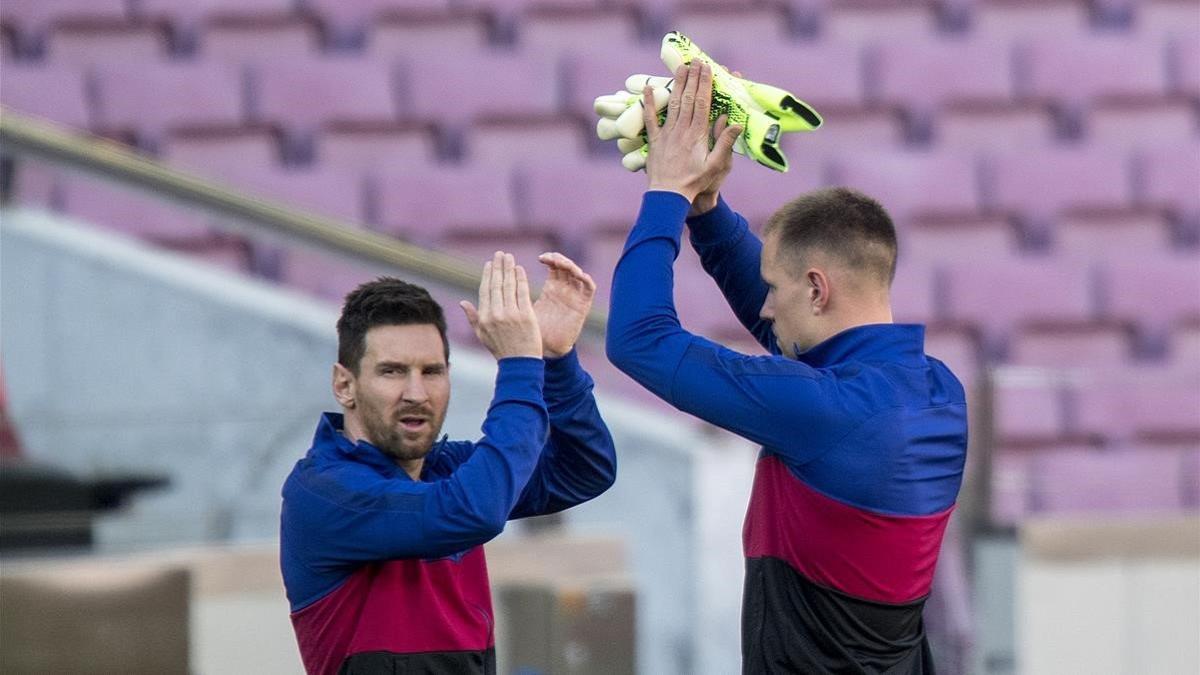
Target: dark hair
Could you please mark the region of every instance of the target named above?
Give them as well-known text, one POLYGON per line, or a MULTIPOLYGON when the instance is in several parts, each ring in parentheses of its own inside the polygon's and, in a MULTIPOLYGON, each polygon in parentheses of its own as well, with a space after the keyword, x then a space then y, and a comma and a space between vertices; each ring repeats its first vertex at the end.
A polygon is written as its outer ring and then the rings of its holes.
POLYGON ((804 194, 781 207, 768 221, 764 230, 764 234, 779 233, 779 251, 796 257, 811 249, 820 249, 837 257, 854 269, 870 272, 882 283, 890 285, 894 278, 898 248, 895 227, 886 210, 874 199, 856 190, 843 187, 821 189, 804 194))
POLYGON ((438 329, 444 345, 445 355, 448 362, 449 354, 446 323, 442 308, 424 288, 392 277, 381 277, 373 281, 362 284, 346 296, 341 315, 337 323, 338 343, 338 363, 357 374, 360 362, 365 353, 367 333, 372 327, 394 325, 432 324, 438 329))

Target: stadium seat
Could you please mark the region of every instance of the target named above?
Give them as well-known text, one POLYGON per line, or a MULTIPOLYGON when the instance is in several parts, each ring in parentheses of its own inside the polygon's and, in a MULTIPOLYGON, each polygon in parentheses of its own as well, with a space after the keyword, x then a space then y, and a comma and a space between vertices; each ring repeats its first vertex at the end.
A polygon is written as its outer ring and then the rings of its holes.
POLYGON ((529 52, 515 53, 462 51, 416 54, 404 61, 406 86, 403 98, 409 105, 404 112, 418 119, 457 129, 473 122, 503 120, 527 121, 532 118, 548 118, 558 115, 559 90, 556 63, 540 54, 529 52), (450 96, 454 101, 454 105, 445 105, 450 96), (447 83, 453 83, 453 88, 448 91, 447 83))
POLYGON ((1077 325, 1073 326, 1047 326, 1022 329, 1015 334, 1010 342, 1008 362, 1014 365, 1050 368, 1078 368, 1096 372, 1107 371, 1130 361, 1132 357, 1131 336, 1128 330, 1117 326, 1093 325, 1077 325))
POLYGON ((1103 513, 1172 512, 1181 510, 1183 505, 1181 480, 1182 454, 1175 449, 1123 449, 1099 450, 1086 447, 1047 449, 1033 454, 1029 473, 1035 511, 1046 513, 1098 514, 1103 513))
POLYGON ((1194 39, 1197 27, 1200 23, 1200 5, 1194 0, 1141 0, 1136 6, 1133 19, 1134 28, 1139 35, 1151 37, 1170 36, 1194 39))
POLYGON ((0 7, 0 18, 6 24, 22 34, 40 34, 53 25, 63 20, 110 21, 121 21, 128 18, 125 0, 5 0, 0 7))
POLYGON ((260 18, 222 17, 206 22, 199 38, 199 53, 211 60, 241 64, 270 59, 293 58, 301 62, 315 58, 319 55, 322 41, 320 27, 313 19, 305 17, 286 15, 278 17, 260 18))
POLYGON ((944 327, 932 326, 926 328, 925 353, 935 358, 947 365, 964 386, 969 401, 974 397, 975 387, 982 372, 982 364, 978 342, 974 336, 968 331, 944 327))
POLYGON ((193 127, 236 127, 244 123, 243 78, 238 69, 222 64, 199 62, 165 63, 129 63, 105 65, 96 69, 97 92, 96 127, 107 133, 135 133, 139 136, 159 137, 166 132, 193 127))
POLYGON ((626 78, 632 74, 642 73, 667 75, 666 68, 660 61, 658 45, 649 45, 638 49, 621 51, 606 55, 603 59, 589 58, 584 56, 564 57, 564 98, 570 111, 595 124, 597 117, 593 108, 593 101, 598 96, 623 90, 626 78))
POLYGON ((745 43, 745 36, 754 36, 754 42, 766 52, 773 53, 776 45, 783 45, 789 38, 787 26, 784 16, 778 7, 764 4, 733 7, 716 4, 681 6, 675 10, 669 24, 671 29, 680 31, 695 41, 707 53, 719 62, 732 68, 725 61, 724 52, 745 43))
POLYGON ((996 380, 993 391, 994 442, 1003 445, 1045 443, 1064 438, 1067 429, 1062 386, 1053 378, 1036 371, 1026 375, 996 380))
POLYGON ((342 55, 305 60, 288 59, 265 61, 253 67, 256 86, 254 121, 282 126, 286 131, 303 134, 310 133, 330 124, 347 122, 384 124, 396 121, 398 117, 393 71, 389 64, 374 60, 342 55))
POLYGON ((891 299, 894 318, 897 322, 931 324, 936 318, 936 267, 928 261, 913 257, 899 259, 895 280, 891 290, 891 299))
POLYGON ((1073 383, 1070 393, 1074 408, 1072 431, 1075 435, 1118 441, 1134 438, 1196 442, 1200 436, 1200 370, 1193 368, 1176 369, 1170 365, 1152 366, 1143 365, 1135 368, 1113 368, 1092 378, 1073 383))
POLYGON ((333 125, 323 130, 317 137, 315 147, 315 160, 321 164, 349 169, 365 169, 390 162, 401 161, 419 163, 424 161, 433 162, 437 157, 437 143, 433 132, 427 125, 397 124, 380 126, 344 125, 333 125))
POLYGON ((394 161, 374 171, 377 206, 378 229, 385 233, 427 245, 449 235, 470 234, 514 233, 518 231, 518 219, 515 210, 511 176, 487 166, 470 165, 462 166, 428 165, 394 161))
POLYGON ((315 251, 299 246, 293 246, 279 252, 278 275, 280 281, 288 286, 339 304, 347 294, 359 285, 381 274, 383 270, 377 270, 364 265, 344 260, 328 253, 315 251))
POLYGON ((1168 330, 1173 324, 1200 318, 1200 255, 1182 253, 1172 256, 1127 257, 1107 263, 1101 271, 1104 316, 1113 320, 1132 323, 1143 329, 1158 333, 1168 330))
POLYGON ((337 167, 319 165, 313 167, 291 168, 268 167, 264 168, 246 166, 240 170, 231 168, 228 173, 230 180, 252 195, 276 201, 286 206, 353 223, 366 223, 367 208, 365 181, 361 172, 337 167))
POLYGON ((296 4, 291 0, 188 0, 184 2, 177 0, 139 0, 132 4, 137 16, 157 20, 166 20, 178 25, 192 25, 218 18, 257 19, 276 18, 293 14, 296 4))
MULTIPOLYGON (((778 173, 757 165, 744 157, 734 156, 734 167, 722 186, 722 194, 731 207, 743 215, 757 232, 762 230, 770 216, 786 203, 805 193, 826 185, 823 163, 814 157, 806 156, 807 141, 816 134, 795 135, 791 140, 795 142, 784 146, 786 151, 794 163, 787 173, 778 173)), ((645 178, 639 174, 641 184, 645 186, 645 178)))
POLYGON ((1197 140, 1197 118, 1194 104, 1179 97, 1172 97, 1155 100, 1123 101, 1111 101, 1094 105, 1083 113, 1082 123, 1083 135, 1089 142, 1112 148, 1124 148, 1135 149, 1173 141, 1186 142, 1197 140))
POLYGON ((1138 211, 1083 214, 1068 214, 1060 217, 1054 228, 1054 238, 1050 245, 1057 254, 1072 257, 1097 260, 1119 260, 1133 255, 1143 259, 1152 259, 1157 256, 1169 256, 1171 252, 1171 229, 1166 219, 1161 212, 1142 210, 1138 211))
POLYGON ((1138 172, 1138 204, 1152 208, 1164 208, 1172 211, 1195 214, 1200 213, 1200 192, 1197 188, 1197 178, 1200 174, 1200 142, 1192 141, 1147 147, 1139 153, 1136 165, 1138 172))
POLYGON ((948 104, 1007 104, 1014 100, 1014 77, 1010 46, 1004 42, 982 39, 954 39, 931 42, 891 42, 877 47, 870 58, 877 87, 872 97, 877 102, 901 107, 920 116, 929 117, 948 104))
POLYGON ((933 121, 932 134, 934 142, 945 148, 991 153, 1018 148, 1034 150, 1050 146, 1054 143, 1057 132, 1054 117, 1045 107, 1033 105, 952 105, 941 111, 933 121))
POLYGON ((990 348, 997 347, 1010 331, 1035 323, 1089 323, 1095 316, 1091 271, 1088 265, 1069 259, 1042 259, 1027 257, 1008 261, 997 260, 955 261, 944 264, 943 307, 947 319, 983 328, 990 348))
POLYGON ((951 0, 951 4, 967 6, 968 25, 971 33, 1007 40, 1016 40, 1029 37, 1052 36, 1068 41, 1088 32, 1090 25, 1089 7, 1084 0, 951 0))
POLYGON ((21 48, 15 28, 7 23, 5 19, 0 19, 0 54, 6 61, 18 57, 21 52, 21 48))
POLYGON ((1168 354, 1169 363, 1176 367, 1196 370, 1200 369, 1200 322, 1187 322, 1174 328, 1170 336, 1168 354))
POLYGON ((928 41, 934 38, 938 29, 937 13, 935 3, 929 0, 907 0, 852 2, 833 0, 821 13, 818 20, 818 30, 821 37, 879 44, 897 40, 911 43, 928 41))
POLYGON ((1015 151, 997 154, 985 163, 984 193, 990 210, 999 213, 1008 213, 1036 219, 1047 218, 1069 211, 1125 210, 1132 206, 1132 176, 1126 153, 1102 147, 1087 146, 1080 148, 1050 148, 1039 151, 1037 162, 1031 162, 1028 152, 1015 151))
POLYGON ((1170 57, 1171 91, 1175 93, 1189 98, 1194 101, 1200 101, 1200 37, 1194 34, 1189 37, 1180 37, 1173 40, 1170 46, 1170 57))
POLYGON ((527 11, 520 18, 516 27, 516 44, 521 48, 559 56, 572 55, 586 58, 595 56, 595 45, 605 45, 607 49, 636 48, 639 41, 639 27, 635 13, 627 8, 604 8, 592 7, 592 9, 527 11), (588 35, 588 40, 580 40, 580 35, 588 35))
MULTIPOLYGON (((726 49, 727 54, 714 55, 726 67, 740 72, 749 79, 775 85, 788 90, 812 105, 819 111, 862 108, 867 102, 865 86, 864 47, 849 41, 821 40, 799 44, 788 44, 768 49, 751 48, 743 43, 726 49)), ((827 123, 838 124, 843 120, 829 113, 827 123)))
POLYGON ((982 216, 981 217, 928 221, 919 221, 899 237, 900 259, 915 259, 930 262, 937 262, 968 259, 1003 260, 1020 255, 1019 248, 1020 243, 1015 228, 1007 219, 994 217, 982 216))
POLYGON ((90 128, 92 119, 86 91, 85 76, 82 69, 74 66, 10 63, 4 63, 4 72, 0 82, 0 103, 16 112, 39 117, 80 130, 90 128))
POLYGON ((8 197, 16 204, 23 206, 35 206, 49 209, 58 206, 58 193, 57 189, 58 177, 62 174, 50 166, 35 160, 19 159, 14 164, 14 170, 10 178, 8 197))
POLYGON ((1018 80, 1018 88, 1024 99, 1080 105, 1106 98, 1139 98, 1162 99, 1168 91, 1166 55, 1162 42, 1119 34, 1104 34, 1065 42, 1061 36, 1049 36, 1031 40, 1017 47, 1018 72, 1026 74, 1018 80))
POLYGON ((248 128, 238 128, 225 130, 206 130, 188 131, 169 134, 166 141, 160 148, 160 158, 176 167, 218 179, 227 178, 231 172, 250 169, 267 169, 280 165, 280 142, 277 134, 269 130, 248 128))
MULTIPOLYGON (((464 158, 472 163, 494 167, 498 170, 507 170, 525 163, 554 163, 571 161, 586 156, 590 131, 576 119, 553 118, 529 123, 511 122, 472 125, 466 132, 463 151, 464 158)), ((611 166, 614 171, 622 170, 614 159, 611 166)))
POLYGON ((585 240, 592 232, 604 231, 627 232, 636 218, 645 188, 645 177, 641 174, 630 174, 620 167, 615 158, 590 160, 578 160, 556 163, 533 163, 523 167, 518 173, 518 204, 520 220, 533 230, 554 232, 567 241, 585 240))
POLYGON ((975 160, 967 155, 955 152, 922 151, 883 153, 862 150, 842 155, 832 161, 831 183, 859 189, 880 201, 893 217, 898 227, 905 228, 916 220, 936 216, 962 216, 979 212, 979 183, 975 160))
MULTIPOLYGON (((488 26, 485 15, 470 13, 452 13, 447 12, 410 16, 385 16, 369 24, 366 35, 367 51, 375 58, 390 62, 406 59, 418 54, 449 54, 453 51, 472 53, 483 51, 488 47, 488 26)), ((338 2, 343 6, 350 3, 338 2)))
POLYGON ((513 254, 519 264, 525 268, 531 284, 540 285, 544 283, 548 276, 547 268, 538 261, 538 256, 545 252, 563 252, 554 237, 541 234, 526 233, 514 234, 454 234, 439 238, 436 242, 436 248, 442 252, 460 257, 481 270, 484 263, 491 259, 494 252, 500 250, 513 254))
POLYGON ((85 67, 100 63, 165 61, 170 53, 169 34, 166 24, 135 24, 123 22, 93 22, 75 23, 59 23, 51 30, 46 47, 46 58, 56 63, 69 64, 85 67))

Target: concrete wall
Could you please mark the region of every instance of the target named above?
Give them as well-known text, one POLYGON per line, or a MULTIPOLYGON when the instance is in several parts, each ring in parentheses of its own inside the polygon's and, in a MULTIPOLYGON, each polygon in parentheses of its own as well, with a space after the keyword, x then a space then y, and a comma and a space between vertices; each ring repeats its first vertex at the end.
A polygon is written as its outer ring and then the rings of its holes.
MULTIPOLYGON (((172 479, 171 489, 148 495, 98 525, 99 548, 106 552, 184 543, 258 541, 277 535, 280 484, 307 447, 320 411, 333 408, 328 384, 335 351, 336 307, 199 264, 41 212, 9 209, 0 212, 0 349, 13 419, 21 432, 28 455, 87 474, 124 470, 162 472, 172 479)), ((710 434, 681 415, 652 415, 600 394, 600 405, 618 443, 621 467, 617 484, 608 494, 568 514, 571 530, 621 535, 627 539, 638 597, 638 669, 645 673, 725 673, 738 671, 738 614, 742 577, 739 531, 748 497, 755 448, 726 434, 710 434)), ((475 438, 492 391, 495 367, 490 356, 455 344, 452 404, 444 430, 455 438, 475 438)))

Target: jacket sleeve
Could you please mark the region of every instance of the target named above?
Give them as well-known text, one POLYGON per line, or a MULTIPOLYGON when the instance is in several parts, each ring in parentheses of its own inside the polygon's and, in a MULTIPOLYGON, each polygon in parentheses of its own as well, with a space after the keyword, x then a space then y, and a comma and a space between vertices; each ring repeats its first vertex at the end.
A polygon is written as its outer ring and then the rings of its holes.
POLYGON ((823 451, 829 430, 849 420, 836 379, 825 372, 779 356, 752 356, 741 354, 686 331, 680 326, 673 303, 673 262, 677 254, 688 203, 683 196, 668 192, 646 192, 642 208, 614 274, 606 344, 609 358, 623 372, 677 408, 775 450, 794 462, 805 463, 823 451))
POLYGON ((616 456, 612 437, 598 410, 593 394, 593 381, 580 365, 577 352, 573 350, 561 358, 546 360, 545 393, 550 423, 549 439, 542 451, 538 465, 509 518, 517 518, 554 513, 587 501, 601 494, 613 484, 616 474, 616 456))
POLYGON ((540 358, 509 358, 500 360, 495 393, 483 424, 483 436, 448 478, 431 482, 413 481, 402 475, 388 480, 352 464, 294 474, 299 483, 289 492, 285 487, 285 523, 304 524, 305 545, 313 554, 309 564, 328 567, 352 563, 410 557, 433 558, 459 553, 496 537, 503 529, 509 515, 534 470, 547 439, 548 415, 543 396, 544 364, 540 358))
POLYGON ((761 277, 760 266, 762 243, 749 228, 746 220, 728 206, 723 197, 719 197, 717 206, 706 213, 687 219, 691 244, 698 254, 705 270, 717 283, 729 305, 741 323, 763 347, 773 354, 781 353, 772 335, 771 323, 760 318, 759 313, 769 291, 761 277))

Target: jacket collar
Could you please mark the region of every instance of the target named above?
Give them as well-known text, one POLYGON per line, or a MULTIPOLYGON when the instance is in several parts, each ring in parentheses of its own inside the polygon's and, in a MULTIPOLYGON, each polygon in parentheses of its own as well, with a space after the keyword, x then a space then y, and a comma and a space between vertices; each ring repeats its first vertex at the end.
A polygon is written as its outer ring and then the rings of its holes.
MULTIPOLYGON (((330 457, 339 455, 372 467, 389 477, 402 477, 407 480, 412 479, 390 456, 366 440, 352 441, 344 434, 344 417, 342 413, 324 412, 321 417, 314 437, 312 453, 330 457)), ((425 458, 423 475, 429 467, 432 459, 439 453, 449 437, 445 434, 433 446, 425 458)))
POLYGON ((908 366, 923 367, 927 363, 924 351, 925 326, 918 324, 869 324, 850 328, 835 335, 807 350, 796 353, 796 358, 807 365, 817 368, 829 367, 850 361, 895 363, 908 366))

